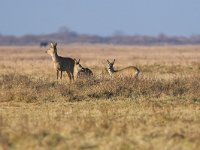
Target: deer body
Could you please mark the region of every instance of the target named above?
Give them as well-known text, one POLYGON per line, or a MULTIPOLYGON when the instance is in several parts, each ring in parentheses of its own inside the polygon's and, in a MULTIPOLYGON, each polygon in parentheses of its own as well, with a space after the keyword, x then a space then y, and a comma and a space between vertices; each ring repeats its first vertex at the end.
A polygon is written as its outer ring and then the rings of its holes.
POLYGON ((66 57, 64 57, 58 56, 57 51, 57 47, 56 49, 57 43, 51 43, 51 45, 50 49, 47 50, 47 52, 50 56, 51 55, 53 61, 54 67, 57 72, 57 79, 58 81, 59 72, 61 72, 60 78, 62 81, 62 75, 63 71, 66 71, 69 79, 70 81, 73 80, 74 80, 74 70, 75 62, 72 58, 66 57))
POLYGON ((76 72, 75 70, 76 74, 76 78, 85 77, 89 77, 93 76, 93 72, 88 68, 83 67, 80 63, 80 58, 78 61, 75 59, 74 58, 75 64, 75 68, 76 72))
POLYGON ((113 66, 115 61, 115 59, 113 62, 109 62, 107 59, 108 64, 107 68, 108 72, 109 73, 111 77, 134 77, 134 78, 138 77, 138 76, 140 72, 140 71, 137 67, 133 66, 129 66, 125 68, 119 70, 115 70, 113 66))
POLYGON ((77 76, 80 77, 86 77, 93 76, 93 72, 88 68, 84 68, 84 66, 80 71, 79 69, 77 76))

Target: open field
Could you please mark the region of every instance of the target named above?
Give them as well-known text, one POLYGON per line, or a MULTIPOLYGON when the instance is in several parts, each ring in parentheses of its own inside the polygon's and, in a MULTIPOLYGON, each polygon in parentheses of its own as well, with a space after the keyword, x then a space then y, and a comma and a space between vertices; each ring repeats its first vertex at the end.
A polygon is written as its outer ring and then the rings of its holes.
POLYGON ((62 84, 56 82, 56 75, 51 58, 45 52, 46 48, 26 46, 0 46, 0 150, 7 149, 65 149, 132 149, 141 150, 146 149, 181 150, 200 149, 200 61, 200 46, 126 46, 104 45, 72 45, 66 46, 58 44, 58 54, 74 58, 80 58, 83 66, 91 68, 95 74, 95 78, 79 80, 71 84, 68 83, 66 74, 64 74, 64 79, 62 84), (136 65, 142 72, 138 80, 132 79, 111 80, 108 75, 105 69, 106 59, 116 59, 115 68, 121 68, 130 65, 136 65))

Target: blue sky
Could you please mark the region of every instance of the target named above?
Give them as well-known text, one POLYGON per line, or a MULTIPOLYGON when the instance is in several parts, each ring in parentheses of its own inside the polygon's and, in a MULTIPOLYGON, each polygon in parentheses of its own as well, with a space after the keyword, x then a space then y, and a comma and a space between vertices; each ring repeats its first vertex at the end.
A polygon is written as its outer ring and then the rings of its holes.
POLYGON ((0 0, 0 33, 4 35, 16 35, 18 36, 26 34, 40 34, 57 32, 60 27, 65 26, 71 30, 80 33, 95 34, 103 36, 107 36, 120 31, 121 32, 128 35, 157 35, 160 33, 164 33, 168 35, 180 35, 187 36, 200 34, 200 0, 0 0))

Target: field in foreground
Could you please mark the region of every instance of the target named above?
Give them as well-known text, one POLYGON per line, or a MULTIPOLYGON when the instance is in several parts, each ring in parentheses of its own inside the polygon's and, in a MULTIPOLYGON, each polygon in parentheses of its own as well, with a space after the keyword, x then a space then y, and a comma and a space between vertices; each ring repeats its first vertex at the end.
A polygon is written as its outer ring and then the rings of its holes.
POLYGON ((138 149, 200 149, 200 128, 200 46, 162 46, 146 47, 138 46, 78 45, 58 46, 58 53, 62 55, 81 59, 82 65, 91 68, 95 74, 94 78, 87 80, 80 80, 69 85, 65 76, 64 82, 57 84, 55 79, 56 75, 52 65, 51 58, 45 54, 45 48, 33 47, 0 47, 0 141, 0 149, 138 149), (121 68, 128 65, 135 65, 140 68, 142 73, 138 80, 130 79, 113 80, 109 79, 105 70, 106 59, 113 59, 116 58, 116 68, 121 68))

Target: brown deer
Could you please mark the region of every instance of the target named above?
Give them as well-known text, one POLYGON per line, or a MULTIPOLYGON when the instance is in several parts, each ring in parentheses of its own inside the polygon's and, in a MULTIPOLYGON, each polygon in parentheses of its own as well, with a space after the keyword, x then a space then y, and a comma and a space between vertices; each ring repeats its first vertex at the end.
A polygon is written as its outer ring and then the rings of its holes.
POLYGON ((74 59, 75 63, 76 77, 76 78, 89 77, 93 76, 93 72, 88 68, 83 67, 80 63, 80 59, 78 60, 74 59))
POLYGON ((47 53, 51 56, 53 61, 54 67, 57 72, 57 79, 58 81, 59 73, 60 72, 61 72, 60 77, 60 78, 62 82, 62 77, 63 71, 66 71, 69 79, 71 83, 71 80, 74 80, 74 71, 75 63, 74 59, 73 59, 69 57, 62 57, 57 54, 57 43, 51 42, 50 44, 50 48, 45 52, 47 53))
POLYGON ((114 62, 109 62, 111 61, 107 60, 107 70, 111 77, 134 77, 134 78, 138 77, 138 76, 140 72, 140 71, 137 67, 133 66, 129 66, 125 68, 119 70, 115 70, 113 66, 115 62, 115 58, 113 61, 114 62))

